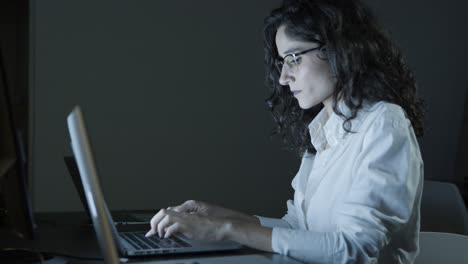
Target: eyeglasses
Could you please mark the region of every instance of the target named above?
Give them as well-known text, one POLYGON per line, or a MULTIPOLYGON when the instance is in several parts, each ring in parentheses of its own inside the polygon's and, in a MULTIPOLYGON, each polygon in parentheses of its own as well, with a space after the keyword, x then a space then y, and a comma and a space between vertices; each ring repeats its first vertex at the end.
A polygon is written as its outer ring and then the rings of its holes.
POLYGON ((292 72, 296 72, 300 63, 301 63, 301 59, 300 55, 301 55, 317 50, 321 49, 324 45, 320 45, 320 46, 302 51, 297 53, 292 53, 287 55, 283 58, 280 58, 275 61, 275 64, 277 68, 279 73, 281 74, 284 65, 286 65, 286 68, 290 70, 292 72))

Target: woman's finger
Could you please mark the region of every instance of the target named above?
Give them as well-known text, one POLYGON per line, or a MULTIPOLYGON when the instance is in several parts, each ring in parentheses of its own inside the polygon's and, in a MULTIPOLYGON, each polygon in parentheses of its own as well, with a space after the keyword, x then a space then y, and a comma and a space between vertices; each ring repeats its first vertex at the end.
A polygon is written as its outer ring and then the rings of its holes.
POLYGON ((180 230, 181 224, 177 222, 175 223, 174 223, 168 227, 167 228, 165 233, 164 238, 167 238, 179 232, 180 232, 180 230))
POLYGON ((172 210, 178 212, 188 212, 193 210, 194 208, 194 202, 191 200, 189 200, 180 205, 173 208, 172 210))
POLYGON ((156 214, 154 215, 150 221, 150 229, 145 236, 150 236, 155 234, 157 230, 157 227, 160 221, 166 216, 167 212, 167 210, 166 209, 162 209, 156 214))
POLYGON ((165 228, 169 227, 171 225, 175 222, 177 222, 174 220, 174 216, 167 214, 159 223, 157 227, 157 230, 159 237, 163 237, 165 232, 165 228))

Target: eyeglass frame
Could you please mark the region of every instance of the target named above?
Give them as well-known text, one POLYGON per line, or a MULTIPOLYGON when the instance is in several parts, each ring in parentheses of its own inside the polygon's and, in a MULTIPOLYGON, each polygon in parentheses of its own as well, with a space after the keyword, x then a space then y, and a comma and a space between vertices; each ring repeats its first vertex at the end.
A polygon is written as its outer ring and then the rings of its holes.
MULTIPOLYGON (((294 62, 295 60, 296 62, 297 57, 316 50, 319 50, 325 46, 325 44, 321 44, 317 47, 309 49, 299 52, 295 53, 291 53, 287 54, 284 58, 276 59, 274 63, 280 75, 285 64, 287 65, 287 68, 291 70, 291 68, 288 64, 284 62, 287 57, 292 56, 294 62)), ((296 67, 298 65, 297 63, 296 67)))

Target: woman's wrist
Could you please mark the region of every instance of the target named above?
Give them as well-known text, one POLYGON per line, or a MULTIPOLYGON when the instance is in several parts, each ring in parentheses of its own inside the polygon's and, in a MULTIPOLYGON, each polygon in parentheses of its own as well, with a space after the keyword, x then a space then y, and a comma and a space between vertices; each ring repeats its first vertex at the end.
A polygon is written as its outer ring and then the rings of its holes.
POLYGON ((248 222, 244 219, 238 220, 240 219, 228 219, 223 222, 222 229, 222 236, 224 240, 229 240, 239 242, 239 237, 251 223, 248 222))
POLYGON ((235 220, 224 218, 226 219, 221 220, 220 236, 222 239, 223 240, 233 240, 233 235, 232 235, 234 231, 233 223, 235 220))
POLYGON ((241 212, 235 211, 233 211, 230 217, 228 217, 232 219, 233 220, 238 220, 248 222, 254 224, 260 225, 260 222, 258 218, 252 215, 249 215, 241 212))
POLYGON ((265 251, 271 252, 272 250, 271 244, 272 234, 272 229, 260 226, 251 222, 240 220, 226 219, 228 220, 223 221, 220 230, 220 237, 224 240, 229 240, 254 248, 265 251))

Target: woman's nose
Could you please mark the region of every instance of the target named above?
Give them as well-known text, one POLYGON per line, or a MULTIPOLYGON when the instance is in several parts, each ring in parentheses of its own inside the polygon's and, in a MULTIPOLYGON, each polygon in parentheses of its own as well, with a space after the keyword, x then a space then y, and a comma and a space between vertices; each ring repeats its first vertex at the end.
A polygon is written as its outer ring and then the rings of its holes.
POLYGON ((281 70, 279 81, 280 85, 286 86, 287 84, 288 86, 290 82, 294 81, 294 78, 290 73, 284 66, 281 70))

